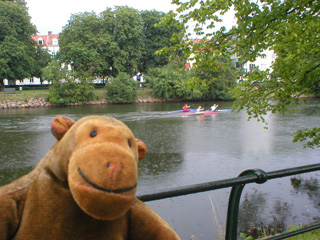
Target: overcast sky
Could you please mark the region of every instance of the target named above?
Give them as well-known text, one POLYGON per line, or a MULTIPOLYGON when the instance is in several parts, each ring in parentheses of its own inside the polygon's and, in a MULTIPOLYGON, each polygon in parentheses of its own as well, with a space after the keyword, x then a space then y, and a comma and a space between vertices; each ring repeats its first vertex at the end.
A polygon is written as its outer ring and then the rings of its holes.
POLYGON ((52 33, 57 34, 61 32, 63 27, 67 24, 72 14, 88 11, 89 12, 93 11, 98 14, 105 10, 105 9, 109 7, 113 8, 115 6, 128 6, 134 8, 138 10, 155 10, 167 13, 171 10, 175 10, 177 5, 171 5, 171 0, 160 0, 156 1, 148 0, 92 0, 87 1, 71 0, 56 0, 52 1, 34 0, 26 0, 27 6, 29 9, 29 15, 32 17, 31 22, 36 25, 39 35, 44 35, 48 34, 48 31, 52 31, 52 33))

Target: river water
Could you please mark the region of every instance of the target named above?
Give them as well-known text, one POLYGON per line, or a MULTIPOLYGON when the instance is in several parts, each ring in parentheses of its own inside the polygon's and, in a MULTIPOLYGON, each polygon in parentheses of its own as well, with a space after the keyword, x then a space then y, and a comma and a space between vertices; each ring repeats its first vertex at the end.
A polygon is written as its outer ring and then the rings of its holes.
MULTIPOLYGON (((147 156, 139 164, 139 174, 138 195, 194 184, 236 177, 245 169, 260 168, 266 172, 318 163, 320 150, 303 148, 301 143, 292 143, 293 131, 308 127, 319 127, 320 108, 318 99, 312 99, 291 116, 267 115, 268 129, 264 129, 264 125, 253 120, 247 121, 246 113, 225 112, 204 116, 181 116, 177 113, 167 113, 172 110, 181 109, 183 103, 149 103, 118 105, 84 106, 56 108, 22 109, 4 110, 0 111, 0 187, 31 171, 55 142, 55 138, 50 134, 50 123, 56 115, 66 115, 76 120, 88 115, 104 115, 116 118, 126 123, 137 137, 145 142, 148 148, 147 156)), ((239 221, 241 231, 246 232, 255 228, 269 226, 263 231, 278 231, 291 225, 307 224, 320 220, 319 180, 320 172, 315 172, 296 176, 272 180, 262 185, 248 184, 243 191, 239 221)), ((222 239, 225 231, 226 212, 230 188, 146 203, 173 226, 182 239, 188 240, 192 238, 197 240, 222 239)), ((218 102, 220 109, 230 109, 233 102, 218 102)), ((195 103, 191 106, 195 108, 199 105, 209 108, 208 103, 195 103)))

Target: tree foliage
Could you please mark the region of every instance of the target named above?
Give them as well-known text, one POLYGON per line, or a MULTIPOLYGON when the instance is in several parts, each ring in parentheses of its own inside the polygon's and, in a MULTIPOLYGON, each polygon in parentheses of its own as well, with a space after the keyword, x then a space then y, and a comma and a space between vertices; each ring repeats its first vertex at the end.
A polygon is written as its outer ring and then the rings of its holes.
MULTIPOLYGON (((112 57, 113 76, 120 72, 125 72, 131 76, 138 72, 138 64, 141 57, 141 49, 143 45, 142 24, 139 11, 135 9, 127 7, 119 6, 114 10, 108 9, 101 13, 103 25, 105 27, 105 31, 108 31, 113 41, 110 43, 115 44, 115 42, 117 47, 117 51, 112 57)), ((105 49, 107 51, 109 50, 105 49)))
POLYGON ((167 65, 160 67, 154 68, 149 70, 148 74, 145 79, 149 82, 150 86, 154 91, 154 94, 159 97, 164 99, 183 98, 187 99, 190 94, 188 90, 184 84, 186 80, 190 75, 188 71, 185 70, 185 59, 179 56, 174 57, 176 58, 171 59, 167 65))
MULTIPOLYGON (((216 63, 218 58, 222 56, 230 57, 233 53, 237 55, 241 63, 255 60, 262 55, 264 50, 272 50, 277 57, 272 66, 272 70, 257 70, 251 73, 245 73, 239 72, 240 83, 236 92, 238 97, 233 107, 238 110, 245 109, 250 116, 265 122, 264 116, 269 112, 282 114, 291 110, 303 102, 297 97, 303 94, 312 94, 319 88, 320 76, 320 21, 319 17, 320 9, 320 1, 312 0, 285 1, 281 0, 240 1, 236 0, 226 1, 217 1, 209 0, 205 1, 195 0, 186 1, 172 0, 178 6, 176 14, 185 25, 195 24, 194 30, 199 37, 203 37, 203 41, 198 44, 193 44, 187 40, 176 47, 183 47, 187 53, 194 52, 198 63, 205 58, 199 49, 203 49, 203 52, 210 53, 211 63, 216 63), (219 29, 215 28, 217 23, 221 22, 221 16, 232 10, 235 12, 236 25, 229 29, 224 26, 219 29), (260 82, 259 87, 255 86, 254 82, 260 82)), ((313 128, 308 130, 299 131, 294 141, 320 137, 319 128, 313 128)), ((186 40, 190 36, 190 32, 186 34, 186 40)), ((313 139, 314 145, 320 145, 313 139)))
POLYGON ((49 89, 48 101, 55 104, 60 104, 62 105, 72 103, 81 103, 90 101, 94 99, 93 86, 87 82, 89 81, 76 79, 66 68, 61 68, 59 61, 51 61, 48 65, 43 71, 43 75, 45 79, 52 82, 52 84, 49 89))
POLYGON ((166 65, 169 61, 169 54, 163 54, 161 55, 155 53, 165 47, 172 46, 182 39, 173 38, 174 35, 176 35, 183 30, 183 25, 174 24, 168 25, 170 24, 159 25, 160 19, 166 15, 164 13, 153 10, 154 11, 141 11, 141 17, 143 26, 142 27, 143 44, 142 53, 139 63, 139 68, 138 66, 140 72, 148 72, 149 69, 157 67, 166 65))
POLYGON ((109 79, 111 80, 106 84, 107 90, 107 94, 106 99, 111 103, 133 103, 137 95, 137 82, 131 78, 128 74, 124 73, 119 73, 117 77, 109 79))
POLYGON ((46 66, 47 68, 47 66, 52 59, 51 55, 48 53, 47 49, 43 48, 41 45, 37 45, 35 54, 35 60, 34 69, 32 75, 33 76, 40 78, 40 83, 42 84, 43 71, 46 66))
POLYGON ((155 11, 145 11, 141 12, 132 8, 119 6, 114 9, 108 8, 98 15, 93 12, 86 12, 73 15, 63 30, 60 39, 60 57, 61 61, 71 65, 74 71, 79 75, 106 77, 115 76, 120 72, 124 72, 132 76, 140 72, 148 71, 147 69, 156 65, 162 65, 167 63, 168 56, 158 56, 153 53, 160 49, 170 41, 171 35, 175 32, 180 31, 175 27, 170 26, 158 27, 153 25, 158 23, 163 13, 155 11))
POLYGON ((31 36, 31 35, 36 33, 36 29, 34 25, 31 24, 27 9, 24 3, 19 1, 15 2, 7 1, 0 1, 0 85, 3 86, 3 79, 13 80, 22 79, 27 77, 31 77, 35 60, 35 44, 31 36))
POLYGON ((71 16, 69 23, 64 28, 60 37, 59 42, 60 50, 59 57, 61 61, 67 64, 70 64, 72 68, 79 76, 88 75, 102 75, 103 70, 108 67, 108 63, 104 62, 100 53, 103 47, 100 45, 104 45, 108 38, 108 37, 101 33, 100 20, 93 11, 92 13, 85 12, 77 14, 71 16))
POLYGON ((231 90, 236 86, 236 81, 233 68, 227 61, 220 59, 219 64, 223 66, 219 69, 204 69, 200 67, 194 67, 190 70, 186 71, 185 66, 185 58, 177 56, 173 59, 165 66, 152 69, 149 72, 146 79, 150 82, 150 87, 154 89, 154 94, 159 97, 165 99, 169 99, 174 98, 192 100, 210 100, 214 99, 225 100, 230 100, 232 97, 231 90))

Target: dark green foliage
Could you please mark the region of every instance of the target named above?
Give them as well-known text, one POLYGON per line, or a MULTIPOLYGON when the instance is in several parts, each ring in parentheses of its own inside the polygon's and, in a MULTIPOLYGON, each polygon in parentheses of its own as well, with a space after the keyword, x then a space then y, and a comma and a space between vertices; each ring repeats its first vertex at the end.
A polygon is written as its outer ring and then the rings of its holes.
POLYGON ((35 60, 35 44, 31 36, 31 35, 36 33, 36 29, 34 25, 31 24, 27 9, 24 3, 7 1, 0 1, 0 85, 3 85, 2 79, 14 80, 21 79, 28 77, 31 77, 35 60))
POLYGON ((107 84, 106 85, 107 90, 107 94, 106 98, 108 102, 113 103, 130 103, 134 102, 137 95, 137 82, 131 78, 128 74, 124 73, 119 73, 117 77, 115 78, 111 78, 107 84))
POLYGON ((154 90, 154 94, 159 97, 164 99, 168 99, 175 98, 177 94, 176 93, 176 89, 175 87, 178 81, 179 73, 170 71, 164 67, 162 68, 157 68, 149 70, 149 74, 147 78, 148 79, 150 83, 150 87, 154 90))
POLYGON ((41 45, 37 45, 36 49, 36 53, 35 60, 33 76, 40 78, 40 82, 42 85, 42 80, 43 70, 49 63, 52 59, 50 54, 48 53, 47 49, 43 48, 41 45))
POLYGON ((58 104, 81 103, 90 101, 94 99, 93 86, 86 80, 75 80, 75 79, 68 70, 60 67, 60 63, 56 61, 51 61, 48 65, 44 70, 43 73, 45 79, 52 82, 52 84, 49 89, 48 101, 51 103, 58 104))
POLYGON ((178 28, 169 26, 157 27, 153 25, 160 21, 160 17, 165 14, 155 11, 145 11, 141 12, 132 8, 119 6, 114 9, 108 8, 97 16, 94 12, 86 12, 73 15, 68 23, 63 30, 60 39, 60 60, 71 65, 78 76, 98 76, 105 78, 115 76, 120 72, 125 72, 132 76, 139 72, 145 72, 151 67, 167 64, 168 56, 161 56, 155 55, 156 51, 169 44, 170 37, 173 33, 178 31, 178 28))
POLYGON ((229 100, 233 97, 230 92, 236 85, 236 80, 234 74, 234 70, 230 64, 222 59, 219 64, 224 66, 224 67, 213 69, 204 69, 198 66, 196 66, 189 71, 185 70, 184 59, 179 57, 177 57, 167 65, 163 67, 150 70, 147 79, 150 83, 150 87, 153 88, 155 95, 161 98, 166 99, 174 98, 192 100, 229 100))
POLYGON ((160 98, 167 99, 183 97, 185 93, 182 89, 182 81, 184 78, 185 71, 184 66, 184 60, 178 57, 165 66, 149 70, 149 74, 147 75, 146 80, 150 83, 150 87, 154 90, 154 94, 160 98))
POLYGON ((65 82, 62 82, 58 81, 54 82, 52 86, 50 86, 49 91, 48 99, 50 103, 59 104, 80 103, 84 103, 90 101, 94 99, 93 86, 88 83, 87 81, 77 82, 71 79, 67 79, 69 80, 65 82))
POLYGON ((165 24, 160 26, 158 23, 160 22, 161 18, 165 16, 164 13, 153 10, 154 11, 142 11, 141 16, 143 27, 142 31, 143 39, 142 55, 140 59, 139 66, 139 71, 142 72, 147 73, 149 69, 166 65, 169 61, 169 54, 163 54, 161 55, 155 53, 163 48, 171 46, 178 42, 175 40, 171 39, 173 35, 178 33, 182 30, 181 26, 165 24))

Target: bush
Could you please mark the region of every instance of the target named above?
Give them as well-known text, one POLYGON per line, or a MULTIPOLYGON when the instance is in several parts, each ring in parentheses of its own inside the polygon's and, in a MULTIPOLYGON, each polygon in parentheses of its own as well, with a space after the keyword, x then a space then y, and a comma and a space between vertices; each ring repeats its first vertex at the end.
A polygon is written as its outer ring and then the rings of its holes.
POLYGON ((137 95, 137 82, 131 78, 128 74, 124 73, 119 73, 117 77, 115 78, 111 78, 107 84, 106 83, 107 93, 106 100, 111 103, 130 103, 134 102, 137 95))
POLYGON ((147 80, 150 84, 150 87, 154 90, 154 94, 159 97, 165 99, 176 98, 190 100, 207 100, 211 99, 228 100, 232 99, 230 92, 236 85, 236 79, 234 74, 234 70, 228 62, 221 59, 220 63, 223 67, 220 69, 213 66, 210 68, 206 68, 198 64, 188 71, 185 70, 184 63, 181 58, 176 58, 164 67, 158 68, 150 69, 148 73, 147 80))
POLYGON ((185 79, 185 72, 186 74, 184 63, 184 58, 177 57, 170 61, 166 66, 150 69, 146 78, 146 80, 150 83, 150 87, 154 90, 154 94, 158 97, 165 99, 180 98, 185 96, 187 90, 183 84, 183 80, 185 79))
POLYGON ((176 93, 175 87, 176 81, 172 73, 166 69, 164 68, 154 68, 156 69, 151 69, 149 72, 150 80, 149 78, 150 86, 154 91, 154 94, 158 97, 165 99, 169 99, 175 97, 176 93))
POLYGON ((90 101, 94 99, 93 86, 89 82, 85 80, 81 81, 75 81, 72 73, 65 68, 61 68, 60 63, 56 61, 51 61, 48 65, 43 71, 43 75, 45 79, 52 82, 52 84, 49 89, 48 101, 55 104, 66 104, 71 103, 86 102, 90 101))
POLYGON ((52 86, 51 87, 50 85, 48 98, 49 102, 56 104, 80 103, 82 103, 90 101, 94 99, 93 86, 91 85, 86 81, 78 82, 73 81, 75 80, 69 80, 65 82, 59 82, 61 81, 54 82, 52 86))

